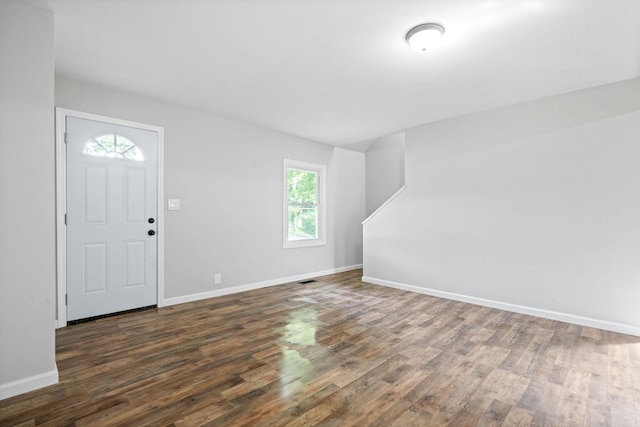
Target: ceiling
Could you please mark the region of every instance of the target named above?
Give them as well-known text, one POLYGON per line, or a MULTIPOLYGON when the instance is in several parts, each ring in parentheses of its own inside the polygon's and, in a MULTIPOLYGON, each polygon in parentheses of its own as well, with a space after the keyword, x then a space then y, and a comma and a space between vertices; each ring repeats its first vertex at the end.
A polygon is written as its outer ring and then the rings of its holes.
POLYGON ((68 77, 184 106, 337 146, 370 140, 420 124, 640 76, 640 0, 217 0, 46 0, 55 15, 56 73, 68 77), (439 47, 421 55, 412 51, 403 38, 410 28, 424 22, 438 22, 447 29, 439 47))

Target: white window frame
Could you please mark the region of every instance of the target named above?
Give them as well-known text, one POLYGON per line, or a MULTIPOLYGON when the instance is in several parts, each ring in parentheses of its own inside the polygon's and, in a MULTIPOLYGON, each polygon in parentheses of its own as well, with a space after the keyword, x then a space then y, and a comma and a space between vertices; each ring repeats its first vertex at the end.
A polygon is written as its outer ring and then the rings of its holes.
POLYGON ((283 248, 293 248, 319 246, 326 245, 326 166, 322 165, 304 162, 284 158, 283 180, 283 248), (289 168, 313 172, 317 174, 317 194, 318 216, 317 220, 318 232, 317 238, 289 240, 288 231, 288 215, 289 205, 287 195, 288 184, 287 180, 288 176, 288 170, 289 168))

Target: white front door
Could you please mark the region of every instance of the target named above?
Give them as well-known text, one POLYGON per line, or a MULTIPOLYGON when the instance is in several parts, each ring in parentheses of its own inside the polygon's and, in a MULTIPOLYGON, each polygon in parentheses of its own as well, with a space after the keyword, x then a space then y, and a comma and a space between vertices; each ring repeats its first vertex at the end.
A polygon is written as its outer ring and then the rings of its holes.
POLYGON ((157 246, 156 242, 157 196, 157 154, 158 134, 153 131, 67 116, 66 121, 66 169, 67 215, 66 219, 67 249, 67 318, 70 321, 157 304, 157 246))

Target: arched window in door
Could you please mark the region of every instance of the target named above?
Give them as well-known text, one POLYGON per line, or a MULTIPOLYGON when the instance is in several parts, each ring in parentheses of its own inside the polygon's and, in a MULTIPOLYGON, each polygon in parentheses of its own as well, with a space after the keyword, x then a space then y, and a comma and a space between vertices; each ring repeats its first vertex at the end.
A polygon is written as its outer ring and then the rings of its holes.
POLYGON ((138 147, 132 141, 125 137, 114 133, 115 134, 106 134, 93 137, 86 142, 83 148, 83 154, 88 155, 101 157, 125 159, 137 161, 144 161, 144 157, 138 147))

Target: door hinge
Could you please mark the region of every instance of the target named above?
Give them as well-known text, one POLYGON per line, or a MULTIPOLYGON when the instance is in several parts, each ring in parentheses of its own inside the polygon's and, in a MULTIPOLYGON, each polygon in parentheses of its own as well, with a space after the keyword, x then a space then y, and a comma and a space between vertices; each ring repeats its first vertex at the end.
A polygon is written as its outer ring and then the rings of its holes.
POLYGON ((69 295, 65 294, 65 306, 69 305, 68 304, 68 296, 69 295))
POLYGON ((67 132, 65 132, 64 135, 64 143, 67 144, 67 132))
POLYGON ((64 224, 67 225, 67 215, 65 212, 64 217, 64 224))

